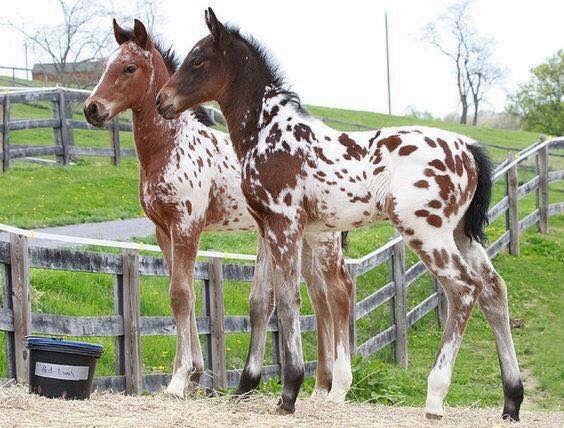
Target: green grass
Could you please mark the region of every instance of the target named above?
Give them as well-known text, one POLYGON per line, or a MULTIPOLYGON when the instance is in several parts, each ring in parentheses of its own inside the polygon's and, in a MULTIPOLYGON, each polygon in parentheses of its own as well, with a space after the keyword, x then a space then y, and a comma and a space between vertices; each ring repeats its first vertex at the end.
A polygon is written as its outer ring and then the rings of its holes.
MULTIPOLYGON (((138 165, 136 159, 125 159, 119 168, 111 166, 109 159, 86 158, 69 167, 48 167, 16 162, 8 172, 0 176, 0 222, 28 228, 142 216, 138 199, 138 165)), ((539 385, 535 393, 536 405, 545 408, 557 408, 564 398, 562 371, 562 329, 550 327, 562 324, 562 294, 564 217, 551 218, 551 235, 539 235, 531 230, 523 236, 523 256, 516 258, 502 253, 494 263, 509 285, 512 317, 525 320, 525 327, 514 331, 517 350, 522 366, 531 370, 539 385)), ((368 359, 355 361, 354 387, 349 397, 391 403, 401 402, 418 405, 423 403, 428 372, 433 362, 440 338, 433 314, 429 314, 411 329, 409 335, 410 369, 400 370, 391 362, 389 348, 368 359)), ((34 311, 82 316, 109 315, 113 313, 113 277, 109 275, 61 272, 33 269, 31 276, 34 311)), ((482 315, 476 310, 461 350, 447 402, 452 405, 500 406, 502 398, 500 376, 491 333, 482 315)), ((487 144, 503 145, 515 149, 526 147, 539 137, 535 133, 469 127, 448 123, 316 107, 309 108, 315 114, 374 127, 417 124, 442 127, 471 136, 487 144)), ((144 372, 170 372, 175 344, 174 337, 145 337, 142 341, 144 372)), ((166 279, 143 277, 141 284, 141 311, 143 315, 171 315, 166 279)), ((360 257, 387 241, 393 234, 393 228, 386 222, 350 232, 348 257, 360 257)), ((200 248, 252 254, 256 251, 255 233, 204 233, 200 248)), ((248 314, 249 283, 226 282, 225 287, 226 314, 233 315, 248 314)), ((360 344, 389 325, 389 305, 384 305, 358 323, 358 340, 360 344)), ((243 366, 249 338, 247 334, 229 334, 227 341, 228 368, 239 368, 243 366)), ((358 278, 357 299, 362 299, 387 282, 387 266, 382 266, 358 278)), ((52 145, 52 130, 33 130, 12 132, 12 143, 52 145)), ((108 132, 76 130, 75 143, 84 147, 109 147, 108 132)), ((98 375, 111 375, 114 371, 114 341, 107 338, 91 338, 107 347, 99 364, 98 375)), ((14 118, 43 118, 52 115, 47 105, 16 105, 14 109, 14 118)), ((410 309, 431 293, 430 279, 427 275, 411 286, 408 297, 410 309)), ((309 332, 304 335, 304 352, 306 360, 315 359, 315 333, 309 332)), ((520 201, 520 217, 534 210, 534 194, 520 201)), ((504 219, 499 219, 487 229, 492 240, 504 232, 504 219)), ((564 185, 560 183, 550 187, 550 202, 561 201, 564 185)), ((529 162, 518 174, 521 184, 533 177, 529 162)), ((312 308, 302 286, 302 314, 312 314, 312 308)), ((501 200, 505 191, 503 181, 494 186, 494 201, 501 200)), ((490 152, 497 163, 507 156, 504 150, 494 149, 490 152)), ((122 147, 133 147, 130 133, 122 133, 122 147)), ((0 352, 0 377, 5 376, 5 356, 0 352)), ((563 169, 561 158, 551 158, 552 168, 563 169)), ((197 284, 197 310, 201 312, 201 286, 197 284)), ((280 388, 273 380, 262 387, 269 390, 280 388)), ((307 379, 304 394, 312 389, 313 380, 307 379)), ((408 253, 408 266, 418 260, 412 253, 408 253)), ((271 362, 270 336, 265 362, 271 362)), ((155 243, 153 237, 143 240, 155 243)))
POLYGON ((10 76, 6 75, 0 75, 0 87, 4 86, 7 87, 21 87, 23 90, 27 87, 40 87, 44 86, 43 82, 35 80, 30 80, 18 78, 14 79, 10 76))
MULTIPOLYGON (((38 227, 135 217, 143 214, 138 199, 138 164, 134 159, 126 158, 122 160, 122 166, 118 168, 111 166, 109 158, 86 157, 78 161, 78 165, 68 168, 39 166, 15 161, 9 172, 0 176, 0 186, 6 190, 0 193, 0 221, 23 227, 38 227)), ((472 127, 437 121, 423 121, 410 118, 309 106, 314 114, 374 127, 410 124, 414 123, 441 127, 463 133, 489 144, 496 144, 521 149, 538 139, 538 134, 528 132, 472 127)), ((53 145, 53 131, 48 129, 36 129, 11 132, 11 142, 15 144, 53 145)), ((14 104, 12 114, 13 119, 38 118, 50 118, 52 113, 47 103, 14 104)), ((82 147, 109 147, 109 132, 102 131, 75 130, 75 145, 82 147)), ((123 148, 133 148, 132 133, 121 132, 121 143, 123 148)), ((507 156, 504 150, 490 149, 495 162, 499 162, 507 156)), ((82 119, 77 106, 74 119, 82 119)), ((217 235, 218 244, 226 240, 217 235)), ((342 128, 341 124, 331 124, 338 128, 342 128)))

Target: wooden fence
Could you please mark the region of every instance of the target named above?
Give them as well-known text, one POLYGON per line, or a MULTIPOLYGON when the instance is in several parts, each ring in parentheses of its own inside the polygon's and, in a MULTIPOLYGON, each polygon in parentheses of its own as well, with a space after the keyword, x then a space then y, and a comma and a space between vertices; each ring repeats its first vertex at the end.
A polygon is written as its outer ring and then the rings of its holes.
MULTIPOLYGON (((116 376, 95 378, 94 388, 135 393, 156 391, 168 382, 170 374, 143 374, 140 341, 142 336, 167 336, 177 334, 173 318, 164 316, 141 316, 140 311, 140 276, 168 276, 163 258, 139 254, 140 250, 156 247, 131 243, 116 244, 109 241, 89 240, 99 245, 124 248, 122 255, 64 249, 51 249, 28 245, 28 240, 47 235, 0 226, 10 233, 10 242, 0 243, 0 264, 3 281, 3 305, 0 309, 0 330, 4 330, 9 377, 25 383, 28 375, 28 358, 24 339, 29 334, 62 335, 80 337, 116 337, 116 376), (115 316, 77 317, 31 312, 30 268, 110 274, 115 276, 114 294, 115 316)), ((350 328, 352 353, 368 356, 392 344, 397 363, 404 368, 408 365, 408 329, 429 312, 435 310, 439 319, 444 321, 447 309, 445 296, 435 280, 433 293, 408 311, 407 293, 413 282, 427 271, 421 261, 406 269, 404 241, 399 237, 359 259, 347 259, 347 265, 354 279, 387 262, 390 281, 357 303, 355 292, 351 304, 350 328), (361 344, 357 344, 357 322, 388 301, 390 306, 392 325, 361 344)), ((489 210, 490 221, 506 215, 506 230, 487 250, 490 258, 506 248, 516 256, 519 252, 519 235, 526 229, 536 224, 541 232, 547 233, 549 216, 564 213, 564 201, 548 204, 548 184, 564 179, 564 170, 549 171, 549 148, 564 148, 564 138, 537 142, 501 164, 495 171, 494 180, 506 178, 506 196, 489 210), (537 158, 537 176, 519 187, 517 180, 517 170, 520 162, 537 158), (518 200, 532 192, 537 193, 535 210, 520 220, 518 216, 518 200)), ((225 263, 220 253, 200 252, 208 260, 196 263, 195 278, 203 281, 204 315, 197 318, 198 332, 205 337, 206 367, 211 376, 204 376, 203 385, 219 388, 236 386, 240 370, 227 370, 225 336, 232 332, 250 332, 249 316, 225 316, 223 286, 225 280, 252 281, 254 265, 249 263, 225 263)), ((272 378, 280 373, 278 341, 273 339, 275 364, 263 368, 263 379, 272 378)), ((316 323, 314 315, 300 316, 301 331, 315 331, 316 323)), ((275 314, 267 325, 276 338, 278 328, 275 314)), ((51 237, 69 242, 86 243, 85 238, 57 237, 51 237)), ((317 363, 309 360, 306 364, 306 375, 312 375, 317 363)), ((241 256, 246 261, 253 256, 241 256)), ((238 258, 230 254, 223 257, 238 258)))
MULTIPOLYGON (((0 160, 2 164, 0 171, 6 171, 10 166, 12 160, 30 158, 42 156, 55 156, 56 162, 63 165, 67 165, 71 159, 81 156, 89 156, 110 157, 114 165, 119 165, 122 156, 136 156, 135 150, 121 148, 120 139, 120 132, 132 132, 132 123, 120 121, 117 116, 104 128, 98 128, 91 125, 86 120, 77 120, 73 118, 72 103, 77 103, 81 106, 89 95, 89 91, 60 88, 49 88, 41 89, 36 88, 8 93, 0 93, 0 160), (36 103, 51 103, 52 119, 28 119, 12 120, 12 108, 13 104, 36 103), (13 131, 41 129, 53 129, 53 145, 21 144, 11 144, 10 137, 13 131), (108 148, 93 147, 79 147, 75 144, 74 129, 104 131, 109 133, 109 143, 108 148)), ((219 113, 212 109, 208 109, 212 118, 219 123, 225 123, 219 113)))

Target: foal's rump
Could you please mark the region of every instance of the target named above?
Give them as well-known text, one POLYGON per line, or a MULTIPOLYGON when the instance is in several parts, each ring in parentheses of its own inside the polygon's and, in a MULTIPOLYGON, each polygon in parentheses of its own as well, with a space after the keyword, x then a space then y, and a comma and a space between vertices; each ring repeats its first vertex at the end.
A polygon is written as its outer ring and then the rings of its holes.
MULTIPOLYGON (((429 230, 430 234, 445 228, 454 230, 470 206, 478 185, 478 166, 474 156, 476 143, 468 138, 455 134, 430 128, 410 130, 401 135, 401 144, 395 149, 389 152, 390 193, 387 203, 394 205, 393 210, 409 222, 412 227, 417 226, 429 230)), ((485 183, 484 191, 492 184, 485 183)), ((485 168, 484 175, 489 174, 489 169, 485 168)))

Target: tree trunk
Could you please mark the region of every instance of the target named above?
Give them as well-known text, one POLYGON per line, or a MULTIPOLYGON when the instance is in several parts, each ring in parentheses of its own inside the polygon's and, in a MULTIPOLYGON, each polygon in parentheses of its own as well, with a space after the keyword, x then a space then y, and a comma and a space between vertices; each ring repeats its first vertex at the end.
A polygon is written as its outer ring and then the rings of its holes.
POLYGON ((464 97, 461 97, 462 109, 462 111, 460 119, 460 123, 463 124, 467 124, 468 108, 468 104, 466 96, 462 96, 464 97))
POLYGON ((474 99, 473 101, 474 107, 474 111, 473 115, 472 124, 473 126, 477 126, 478 117, 479 101, 480 100, 474 99))

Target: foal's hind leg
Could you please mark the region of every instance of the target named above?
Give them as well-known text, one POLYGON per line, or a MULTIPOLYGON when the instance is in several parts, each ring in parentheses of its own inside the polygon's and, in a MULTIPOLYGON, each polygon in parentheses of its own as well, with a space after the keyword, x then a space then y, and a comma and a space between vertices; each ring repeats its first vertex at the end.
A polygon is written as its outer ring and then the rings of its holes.
POLYGON ((524 393, 517 359, 511 333, 506 284, 501 276, 496 272, 483 247, 478 243, 471 240, 462 233, 457 233, 455 236, 457 245, 474 271, 480 273, 484 282, 484 287, 479 297, 479 306, 484 313, 494 333, 500 365, 504 395, 504 407, 502 416, 519 422, 519 412, 524 393))
POLYGON ((453 369, 464 331, 474 306, 483 286, 481 278, 473 272, 454 243, 452 232, 447 233, 451 236, 432 237, 428 236, 426 240, 419 240, 416 231, 414 236, 408 241, 410 246, 415 250, 430 270, 440 282, 445 292, 448 302, 448 315, 437 358, 428 378, 428 388, 426 404, 426 416, 431 417, 442 417, 444 413, 443 402, 449 388, 453 369))
POLYGON ((307 286, 308 294, 313 306, 317 322, 317 359, 316 382, 313 396, 324 397, 328 395, 331 388, 333 372, 334 348, 333 338, 334 334, 333 330, 333 321, 331 315, 331 309, 328 300, 328 288, 332 285, 325 281, 325 277, 321 267, 321 262, 317 256, 317 245, 310 246, 307 234, 303 243, 301 272, 307 286))
POLYGON ((333 373, 333 381, 331 390, 328 399, 335 402, 344 402, 353 380, 350 355, 349 323, 350 305, 350 301, 353 287, 353 283, 349 273, 345 266, 343 258, 341 256, 340 260, 328 274, 333 280, 327 280, 329 284, 329 298, 334 326, 335 359, 333 373))
POLYGON ((455 361, 461 342, 463 334, 474 305, 482 289, 482 278, 474 273, 463 257, 455 243, 453 221, 443 223, 441 227, 430 226, 420 218, 412 214, 415 210, 413 206, 422 205, 416 200, 404 200, 404 205, 399 208, 394 202, 388 204, 388 216, 401 233, 407 243, 417 254, 442 285, 448 300, 448 314, 445 328, 436 360, 428 378, 428 388, 426 406, 426 416, 431 417, 440 417, 444 415, 443 401, 448 391, 455 361))
POLYGON ((313 303, 317 320, 318 356, 318 362, 315 395, 327 396, 331 400, 340 402, 344 400, 352 382, 352 372, 350 362, 349 335, 348 322, 350 297, 352 290, 352 281, 348 272, 345 267, 342 254, 340 233, 323 233, 321 234, 305 234, 304 239, 304 249, 302 253, 302 273, 308 284, 308 293, 313 303))
POLYGON ((350 298, 352 291, 352 281, 349 274, 344 265, 341 247, 340 233, 326 233, 322 234, 306 234, 305 238, 315 255, 316 268, 322 276, 326 285, 327 294, 326 298, 329 304, 331 318, 333 325, 333 350, 334 360, 332 364, 332 376, 331 389, 328 395, 328 399, 337 402, 344 401, 352 383, 352 374, 350 356, 349 327, 350 298))

